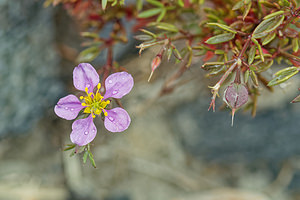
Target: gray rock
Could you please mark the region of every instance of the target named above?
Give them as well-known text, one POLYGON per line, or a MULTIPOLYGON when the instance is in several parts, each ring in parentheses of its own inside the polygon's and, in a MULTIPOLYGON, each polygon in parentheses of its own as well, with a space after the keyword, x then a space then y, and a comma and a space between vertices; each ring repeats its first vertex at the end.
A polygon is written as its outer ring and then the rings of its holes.
POLYGON ((0 3, 0 63, 0 83, 1 87, 0 94, 0 103, 1 107, 0 118, 0 137, 4 136, 8 133, 14 133, 26 131, 29 128, 42 116, 45 108, 52 107, 55 102, 57 97, 62 91, 62 87, 58 80, 59 59, 56 55, 54 48, 54 26, 52 18, 52 9, 43 7, 43 1, 28 0, 24 1, 1 0, 0 3))
POLYGON ((237 112, 235 118, 234 127, 229 126, 231 121, 230 111, 226 112, 222 111, 212 112, 207 112, 207 99, 199 98, 198 100, 182 105, 174 111, 171 122, 175 132, 182 137, 182 142, 188 151, 200 159, 210 162, 214 162, 226 164, 241 162, 251 163, 257 161, 264 161, 270 164, 279 164, 283 161, 287 160, 300 153, 299 142, 300 138, 299 129, 300 112, 299 105, 295 104, 288 104, 277 109, 268 109, 259 111, 256 117, 252 118, 249 113, 237 112))

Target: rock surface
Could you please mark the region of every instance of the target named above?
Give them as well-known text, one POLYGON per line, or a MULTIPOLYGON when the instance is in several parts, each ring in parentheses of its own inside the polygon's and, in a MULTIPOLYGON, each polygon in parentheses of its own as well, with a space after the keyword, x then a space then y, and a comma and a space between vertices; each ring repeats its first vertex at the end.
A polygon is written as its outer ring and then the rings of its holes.
MULTIPOLYGON (((98 130, 97 136, 91 147, 97 166, 96 170, 88 163, 82 165, 82 154, 69 158, 69 152, 62 152, 64 145, 70 143, 69 136, 72 122, 61 119, 54 115, 53 106, 58 98, 64 96, 59 81, 64 82, 70 93, 75 90, 72 84, 72 71, 75 64, 71 62, 77 52, 69 54, 69 61, 62 60, 60 64, 53 47, 55 39, 52 32, 56 27, 56 40, 63 43, 67 41, 75 47, 79 44, 69 35, 77 32, 58 17, 54 28, 51 8, 42 9, 42 3, 34 0, 19 1, 0 0, 0 25, 5 28, 0 30, 0 82, 1 86, 0 97, 2 112, 0 112, 0 131, 2 138, 5 133, 23 131, 31 127, 26 135, 21 135, 0 140, 0 199, 75 200, 87 199, 122 200, 182 200, 197 199, 201 200, 226 198, 231 199, 251 199, 294 200, 299 199, 300 192, 299 175, 300 163, 298 157, 299 153, 299 104, 287 104, 297 93, 296 87, 284 91, 278 90, 274 96, 268 93, 260 99, 258 116, 253 120, 248 113, 237 112, 234 128, 230 126, 230 111, 207 112, 210 96, 207 85, 212 83, 204 79, 198 66, 191 67, 182 79, 188 83, 176 89, 173 94, 157 98, 164 79, 174 72, 178 66, 165 62, 156 70, 151 83, 147 83, 147 77, 150 72, 150 63, 157 50, 145 51, 140 59, 137 54, 122 63, 133 75, 136 83, 131 93, 123 98, 122 102, 133 120, 127 132, 116 134, 109 133, 105 130, 100 119, 95 120, 98 130), (42 119, 34 126, 35 122, 43 115, 42 119)), ((221 104, 222 100, 218 99, 217 104, 221 104)))
POLYGON ((34 0, 19 1, 1 0, 0 3, 0 63, 0 83, 1 87, 0 94, 0 103, 1 107, 0 118, 0 138, 10 133, 16 133, 23 132, 29 129, 44 113, 45 108, 51 107, 55 102, 58 96, 62 91, 62 86, 58 79, 59 66, 58 65, 59 61, 54 48, 54 29, 52 9, 46 9, 42 6, 43 2, 34 0))

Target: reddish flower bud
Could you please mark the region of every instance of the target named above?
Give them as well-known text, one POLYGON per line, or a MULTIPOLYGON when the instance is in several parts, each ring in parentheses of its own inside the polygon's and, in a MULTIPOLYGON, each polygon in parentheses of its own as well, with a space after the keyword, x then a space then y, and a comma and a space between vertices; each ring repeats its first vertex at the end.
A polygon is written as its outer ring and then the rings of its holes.
POLYGON ((235 111, 245 104, 248 100, 248 91, 245 85, 243 84, 235 83, 231 83, 226 89, 224 93, 224 97, 223 99, 232 110, 232 125, 233 127, 233 123, 235 111))
POLYGON ((161 56, 157 55, 152 61, 151 65, 151 69, 152 69, 151 73, 148 79, 148 83, 149 82, 152 76, 154 71, 161 63, 161 56))

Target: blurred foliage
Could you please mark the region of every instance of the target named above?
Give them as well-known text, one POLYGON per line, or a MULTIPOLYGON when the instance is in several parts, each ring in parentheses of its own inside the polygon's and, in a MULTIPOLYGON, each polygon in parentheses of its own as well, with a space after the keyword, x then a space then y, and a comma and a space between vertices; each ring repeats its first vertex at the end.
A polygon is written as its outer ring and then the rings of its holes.
MULTIPOLYGON (((171 92, 178 86, 178 80, 191 65, 196 66, 200 56, 204 63, 201 68, 207 72, 207 77, 220 77, 219 81, 211 88, 213 94, 210 108, 215 109, 215 101, 219 91, 231 77, 235 77, 235 83, 242 84, 247 88, 249 97, 246 108, 252 110, 252 116, 256 113, 257 98, 261 91, 262 86, 273 92, 273 86, 281 84, 296 75, 300 71, 299 45, 300 11, 299 2, 295 0, 281 0, 277 1, 267 0, 259 0, 255 1, 249 0, 190 0, 138 0, 134 3, 130 3, 123 0, 45 0, 45 6, 62 4, 70 14, 76 18, 85 28, 86 32, 80 33, 88 40, 82 45, 87 48, 79 54, 78 62, 89 62, 95 59, 103 50, 108 49, 107 62, 99 71, 104 80, 110 73, 127 69, 114 64, 112 54, 113 46, 118 43, 127 43, 128 37, 125 27, 127 21, 135 22, 132 31, 135 35, 135 39, 142 42, 137 46, 140 55, 146 49, 156 46, 160 47, 152 62, 150 79, 155 70, 161 63, 164 58, 179 63, 177 72, 173 72, 167 80, 161 91, 161 95, 171 92), (100 33, 108 23, 114 25, 108 37, 101 37, 100 33), (272 67, 275 61, 280 64, 281 69, 273 74, 272 78, 266 76, 266 71, 273 73, 272 67)), ((298 96, 293 102, 300 101, 298 96)))

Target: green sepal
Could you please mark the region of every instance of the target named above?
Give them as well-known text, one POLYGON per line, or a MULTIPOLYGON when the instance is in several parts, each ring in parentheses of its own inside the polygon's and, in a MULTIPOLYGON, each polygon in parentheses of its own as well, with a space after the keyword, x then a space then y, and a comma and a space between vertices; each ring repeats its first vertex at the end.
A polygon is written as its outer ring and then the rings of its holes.
POLYGON ((87 151, 85 151, 83 157, 83 163, 85 164, 86 163, 89 152, 87 151))
POLYGON ((88 152, 88 156, 91 163, 94 168, 96 168, 96 165, 93 154, 89 151, 88 152))
POLYGON ((67 151, 72 149, 76 147, 76 144, 67 144, 65 148, 64 147, 63 151, 67 151))

